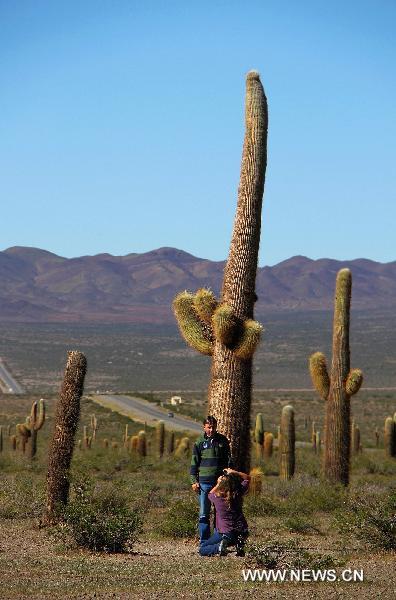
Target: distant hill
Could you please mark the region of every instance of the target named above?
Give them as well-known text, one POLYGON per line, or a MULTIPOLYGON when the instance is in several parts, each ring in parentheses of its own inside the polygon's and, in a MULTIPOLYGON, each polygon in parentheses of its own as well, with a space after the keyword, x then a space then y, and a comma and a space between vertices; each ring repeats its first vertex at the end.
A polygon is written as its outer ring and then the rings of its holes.
MULTIPOLYGON (((217 262, 195 257, 181 250, 170 248, 162 248, 141 254, 132 253, 122 257, 105 254, 67 259, 44 250, 27 247, 12 247, 0 253, 0 321, 45 322, 164 323, 173 322, 170 303, 177 292, 186 289, 194 291, 201 286, 210 287, 218 295, 225 261, 217 262)), ((353 309, 372 309, 396 307, 396 261, 384 264, 364 259, 343 262, 329 259, 312 260, 302 256, 295 256, 272 267, 259 268, 257 275, 257 315, 270 311, 327 309, 332 307, 336 272, 347 265, 353 273, 353 309)))

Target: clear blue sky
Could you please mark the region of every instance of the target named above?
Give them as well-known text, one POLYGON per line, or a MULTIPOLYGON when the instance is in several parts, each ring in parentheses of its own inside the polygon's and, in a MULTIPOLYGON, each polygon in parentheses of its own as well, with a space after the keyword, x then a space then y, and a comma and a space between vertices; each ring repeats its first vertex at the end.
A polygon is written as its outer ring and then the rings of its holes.
POLYGON ((82 0, 0 0, 0 161, 1 217, 0 250, 15 245, 37 246, 67 257, 104 252, 123 254, 146 251, 163 246, 173 246, 216 261, 227 256, 235 208, 243 134, 244 77, 248 69, 259 69, 269 102, 269 153, 263 215, 260 264, 273 264, 297 254, 342 259, 365 257, 384 262, 396 260, 394 241, 396 225, 396 103, 395 0, 308 1, 282 0, 188 2, 184 1, 82 0))

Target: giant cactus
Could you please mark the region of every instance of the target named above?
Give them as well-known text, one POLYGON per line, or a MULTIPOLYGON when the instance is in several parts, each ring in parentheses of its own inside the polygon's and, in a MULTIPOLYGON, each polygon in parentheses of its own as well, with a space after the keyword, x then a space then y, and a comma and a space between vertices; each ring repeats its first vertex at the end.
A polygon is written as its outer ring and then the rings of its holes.
POLYGON ((211 377, 208 394, 209 412, 217 418, 219 431, 229 438, 236 467, 245 472, 249 471, 250 457, 250 440, 249 431, 252 373, 252 356, 259 342, 262 327, 253 317, 254 304, 256 300, 255 284, 260 236, 262 203, 267 155, 267 139, 268 119, 267 102, 259 75, 255 70, 247 74, 245 120, 246 124, 237 207, 230 249, 225 269, 220 301, 208 290, 199 290, 195 295, 184 291, 175 298, 174 310, 182 335, 189 344, 203 354, 212 355, 211 377))
POLYGON ((74 438, 78 423, 80 410, 80 399, 82 395, 86 368, 86 358, 81 352, 73 351, 68 353, 68 359, 56 411, 53 435, 50 443, 47 480, 47 491, 46 512, 44 518, 44 523, 49 524, 57 520, 58 508, 67 504, 69 489, 69 472, 74 446, 74 438))
POLYGON ((283 407, 281 417, 281 424, 280 428, 281 432, 280 443, 280 478, 283 480, 288 480, 293 477, 295 469, 295 429, 294 410, 292 406, 288 405, 283 407))
POLYGON ((324 442, 325 446, 324 457, 324 473, 327 479, 333 482, 348 485, 349 481, 350 449, 351 442, 350 403, 351 396, 357 393, 360 388, 363 377, 362 372, 358 369, 350 369, 349 327, 350 321, 350 310, 352 279, 350 269, 342 269, 337 273, 335 295, 333 329, 332 361, 331 374, 328 374, 325 356, 319 351, 310 357, 310 371, 313 383, 326 405, 324 442))

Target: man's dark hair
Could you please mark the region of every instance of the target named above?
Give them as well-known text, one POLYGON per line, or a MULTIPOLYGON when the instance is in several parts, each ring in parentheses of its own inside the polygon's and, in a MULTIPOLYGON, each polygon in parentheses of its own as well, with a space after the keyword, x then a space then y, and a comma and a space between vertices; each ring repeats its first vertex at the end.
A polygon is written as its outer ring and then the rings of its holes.
POLYGON ((203 421, 203 425, 208 424, 212 426, 217 426, 217 421, 215 417, 211 415, 208 415, 203 421))

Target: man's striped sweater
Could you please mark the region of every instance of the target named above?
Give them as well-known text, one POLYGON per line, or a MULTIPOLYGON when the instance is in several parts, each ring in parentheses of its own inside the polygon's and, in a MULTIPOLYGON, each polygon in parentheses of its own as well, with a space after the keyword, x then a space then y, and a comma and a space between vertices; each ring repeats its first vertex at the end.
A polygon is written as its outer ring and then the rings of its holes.
POLYGON ((217 479, 224 469, 231 466, 232 462, 230 451, 230 447, 228 439, 217 431, 211 438, 204 433, 198 438, 193 447, 190 471, 191 480, 192 484, 198 482, 203 483, 215 483, 217 479))

